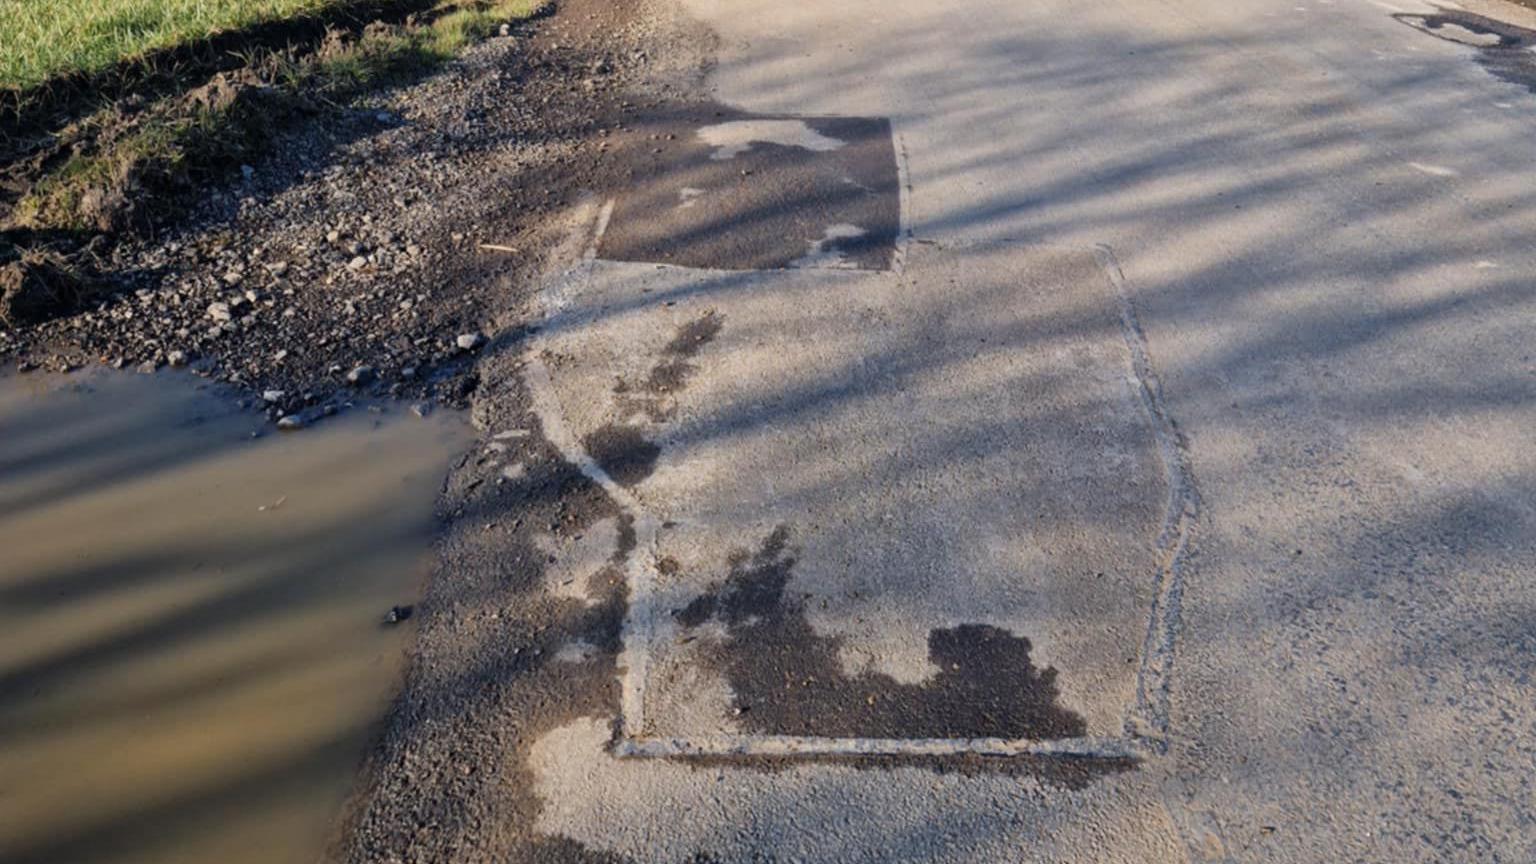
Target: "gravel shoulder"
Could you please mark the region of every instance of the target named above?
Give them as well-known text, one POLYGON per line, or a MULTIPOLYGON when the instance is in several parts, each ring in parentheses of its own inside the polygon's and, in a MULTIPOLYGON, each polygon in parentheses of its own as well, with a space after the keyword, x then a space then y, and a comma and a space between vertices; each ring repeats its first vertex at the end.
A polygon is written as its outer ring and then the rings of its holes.
POLYGON ((210 190, 189 214, 148 237, 98 238, 83 251, 104 298, 79 312, 35 325, 0 326, 0 356, 24 371, 39 368, 66 371, 97 363, 146 371, 184 363, 203 376, 234 385, 277 418, 307 422, 364 393, 464 407, 475 387, 474 355, 516 306, 514 287, 546 268, 550 221, 589 191, 614 184, 621 174, 607 142, 642 105, 630 101, 635 87, 677 61, 673 46, 659 44, 635 3, 562 3, 554 14, 513 28, 470 49, 463 57, 416 86, 385 91, 324 111, 278 136, 266 157, 238 167, 233 182, 210 190))
POLYGON ((439 503, 444 523, 437 566, 420 605, 418 637, 406 677, 337 836, 334 859, 349 862, 608 862, 622 859, 534 830, 541 808, 530 758, 539 739, 578 718, 617 715, 619 638, 628 600, 622 565, 635 544, 633 527, 615 503, 546 439, 523 379, 527 336, 535 326, 534 294, 544 279, 573 265, 588 247, 599 203, 629 180, 639 160, 653 153, 649 118, 681 103, 695 104, 714 39, 669 4, 647 0, 569 0, 522 50, 526 63, 549 64, 550 90, 519 94, 523 115, 504 104, 504 87, 457 83, 494 75, 498 46, 490 45, 434 85, 454 94, 460 86, 478 86, 485 111, 479 134, 499 140, 503 149, 487 146, 474 167, 455 159, 455 176, 467 178, 451 200, 426 209, 436 221, 442 263, 423 268, 442 276, 447 265, 463 268, 450 278, 468 287, 461 317, 446 317, 435 338, 445 342, 463 330, 490 336, 472 359, 444 346, 437 387, 471 379, 474 388, 456 385, 482 438, 451 472, 439 503), (582 586, 564 585, 557 561, 597 533, 611 534, 611 555, 582 586), (538 141, 504 137, 508 127, 539 135, 538 141), (564 113, 546 113, 563 100, 564 113))

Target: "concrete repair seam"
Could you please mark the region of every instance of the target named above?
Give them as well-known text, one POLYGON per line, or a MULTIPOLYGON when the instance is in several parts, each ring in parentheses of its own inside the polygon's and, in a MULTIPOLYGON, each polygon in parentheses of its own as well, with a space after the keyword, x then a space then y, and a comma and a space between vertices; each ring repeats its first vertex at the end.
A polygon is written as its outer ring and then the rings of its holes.
POLYGON ((898 178, 898 234, 892 261, 892 272, 899 276, 904 273, 911 243, 914 237, 915 207, 913 200, 913 187, 906 143, 904 136, 894 132, 894 121, 891 120, 896 147, 898 178))
POLYGON ((751 758, 771 757, 850 756, 942 757, 965 755, 996 757, 1049 756, 1106 759, 1136 759, 1144 754, 1135 742, 1117 738, 1085 737, 1043 741, 995 738, 975 739, 934 738, 842 738, 778 735, 725 735, 688 738, 624 739, 615 748, 615 755, 642 758, 734 757, 751 758))
POLYGON ((1116 292, 1123 338, 1129 350, 1132 383, 1153 427, 1169 491, 1164 523, 1156 544, 1162 558, 1155 585, 1153 604, 1137 675, 1137 703, 1126 733, 1165 749, 1169 723, 1169 701, 1173 657, 1181 621, 1184 570, 1199 516, 1200 502, 1183 439, 1165 404, 1161 383, 1153 366, 1147 341, 1135 307, 1130 285, 1112 248, 1101 243, 1093 250, 1116 292))
POLYGON ((584 261, 591 262, 596 260, 600 246, 609 226, 611 218, 616 206, 617 199, 608 199, 600 209, 590 243, 584 255, 584 261))
MULTIPOLYGON (((631 518, 637 544, 626 565, 626 581, 630 589, 628 609, 622 629, 624 636, 620 665, 623 669, 621 703, 622 737, 627 739, 640 735, 643 728, 643 691, 648 655, 639 646, 649 645, 654 618, 649 605, 638 598, 654 596, 649 586, 656 575, 653 570, 660 522, 646 513, 639 500, 602 468, 564 423, 564 411, 535 338, 526 353, 523 375, 535 415, 539 418, 545 437, 560 454, 606 493, 618 508, 631 518), (640 634, 646 638, 629 638, 630 634, 640 634)), ((596 256, 616 204, 615 199, 609 199, 600 207, 592 224, 591 237, 581 262, 558 278, 547 281, 538 301, 540 316, 547 321, 563 308, 568 299, 555 290, 575 279, 589 282, 596 264, 596 256)))
POLYGON ((644 684, 648 656, 645 647, 650 644, 654 618, 648 599, 656 594, 650 588, 655 575, 651 562, 655 559, 659 530, 659 521, 646 514, 639 501, 607 473, 572 435, 561 419, 563 415, 548 369, 537 352, 530 352, 526 361, 524 378, 529 390, 533 409, 540 419, 545 438, 584 475, 602 488, 622 511, 631 517, 636 539, 636 549, 630 556, 626 569, 626 578, 631 590, 627 613, 623 628, 624 637, 620 665, 625 670, 622 680, 621 715, 624 739, 638 737, 643 730, 644 684))
POLYGON ((1149 419, 1168 487, 1168 501, 1156 545, 1162 556, 1156 573, 1153 602, 1137 675, 1137 698, 1123 738, 1085 737, 1054 740, 832 738, 774 735, 732 735, 695 738, 637 738, 627 735, 615 746, 615 755, 648 758, 844 756, 938 756, 964 754, 991 756, 1062 756, 1078 758, 1124 758, 1166 752, 1170 674, 1181 614, 1184 568, 1199 513, 1199 498, 1180 433, 1165 404, 1161 387, 1126 278, 1111 247, 1100 244, 1092 252, 1114 288, 1123 341, 1128 349, 1129 382, 1149 419))

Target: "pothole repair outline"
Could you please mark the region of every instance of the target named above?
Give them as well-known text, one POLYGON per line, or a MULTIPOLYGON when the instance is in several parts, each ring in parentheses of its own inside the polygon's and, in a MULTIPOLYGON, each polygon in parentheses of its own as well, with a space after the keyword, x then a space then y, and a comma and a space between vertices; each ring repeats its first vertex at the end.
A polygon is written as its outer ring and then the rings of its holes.
POLYGON ((1399 23, 1431 37, 1474 50, 1477 63, 1496 78, 1536 93, 1536 31, 1515 24, 1465 10, 1442 6, 1435 12, 1395 13, 1391 17, 1399 23))
POLYGON ((604 260, 743 272, 784 269, 826 269, 900 272, 908 224, 905 146, 889 118, 823 114, 757 114, 712 104, 707 111, 664 116, 655 123, 649 162, 643 158, 627 190, 615 198, 614 230, 598 238, 604 260))
MULTIPOLYGON (((935 758, 963 756, 995 757, 1065 757, 1115 760, 1136 759, 1165 752, 1169 721, 1170 679, 1181 616, 1184 573, 1200 515, 1200 500, 1182 436, 1169 414, 1133 300, 1132 290, 1111 247, 1099 245, 1091 251, 1114 290, 1122 338, 1127 348, 1127 375, 1151 428, 1168 493, 1162 527, 1156 542, 1161 561, 1154 576, 1153 598, 1136 675, 1136 697, 1121 736, 1086 736, 1055 739, 834 737, 769 734, 733 734, 685 737, 645 735, 644 699, 656 611, 653 603, 662 520, 647 512, 637 496, 607 472, 567 427, 560 400, 536 338, 525 355, 524 378, 547 440, 584 475, 601 487, 633 522, 636 544, 624 570, 631 597, 622 632, 620 729, 611 751, 620 758, 763 758, 868 757, 935 758)), ((598 248, 614 207, 610 200, 600 207, 592 222, 591 239, 581 262, 541 290, 538 303, 546 320, 564 308, 572 288, 593 278, 598 248)), ((910 238, 904 195, 902 240, 910 238)), ((903 194, 909 188, 903 159, 903 194)))

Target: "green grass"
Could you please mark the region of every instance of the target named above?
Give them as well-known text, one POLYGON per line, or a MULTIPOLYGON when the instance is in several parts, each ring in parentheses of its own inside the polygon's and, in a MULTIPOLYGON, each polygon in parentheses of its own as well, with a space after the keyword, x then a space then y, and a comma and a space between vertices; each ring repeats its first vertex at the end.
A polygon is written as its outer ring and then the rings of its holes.
MULTIPOLYGON (((151 108, 125 132, 77 152, 43 178, 18 203, 8 221, 11 226, 79 231, 108 229, 97 222, 92 197, 173 185, 200 172, 217 172, 262 147, 286 105, 281 96, 321 95, 343 101, 375 87, 426 72, 509 22, 533 16, 548 0, 449 0, 438 5, 428 23, 370 28, 361 37, 299 56, 289 52, 258 51, 246 58, 248 67, 276 89, 278 100, 256 107, 235 105, 221 108, 182 105, 173 99, 151 108)), ((106 108, 84 123, 85 127, 108 128, 112 123, 113 109, 106 108)), ((324 4, 311 0, 279 0, 255 5, 317 8, 324 4)), ((232 0, 208 0, 204 5, 178 0, 165 6, 221 5, 232 0)), ((122 0, 94 0, 98 5, 125 4, 122 0)), ((1 8, 18 0, 0 0, 1 8)))
POLYGON ((451 56, 468 44, 488 36, 504 23, 529 17, 535 14, 546 4, 546 0, 499 0, 499 2, 479 3, 454 3, 455 9, 434 22, 426 49, 442 57, 451 56))
MULTIPOLYGON (((214 33, 347 6, 347 0, 0 0, 0 89, 26 90, 63 75, 100 72, 150 52, 196 41, 214 33)), ((427 48, 449 54, 471 38, 481 36, 503 21, 528 16, 542 4, 536 0, 501 0, 497 2, 446 2, 441 6, 457 9, 445 15, 445 26, 432 28, 439 41, 427 48)))
POLYGON ((451 58, 469 45, 494 33, 501 24, 530 17, 546 5, 547 0, 461 0, 442 3, 436 8, 442 13, 425 26, 395 29, 369 35, 340 53, 321 57, 318 62, 288 72, 284 77, 313 85, 317 80, 321 90, 346 94, 397 77, 403 70, 418 70, 451 58))
POLYGON ((203 38, 210 34, 337 6, 341 0, 0 0, 0 86, 26 90, 55 77, 78 72, 93 73, 109 69, 122 60, 203 38))

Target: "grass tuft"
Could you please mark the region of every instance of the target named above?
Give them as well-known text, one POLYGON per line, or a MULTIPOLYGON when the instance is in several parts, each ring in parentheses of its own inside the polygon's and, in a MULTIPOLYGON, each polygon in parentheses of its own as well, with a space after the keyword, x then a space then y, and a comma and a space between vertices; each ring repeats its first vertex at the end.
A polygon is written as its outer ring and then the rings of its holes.
POLYGON ((451 56, 467 45, 491 35, 501 24, 533 16, 544 6, 544 0, 500 0, 500 2, 460 3, 457 8, 433 22, 431 39, 425 49, 439 56, 451 56))

